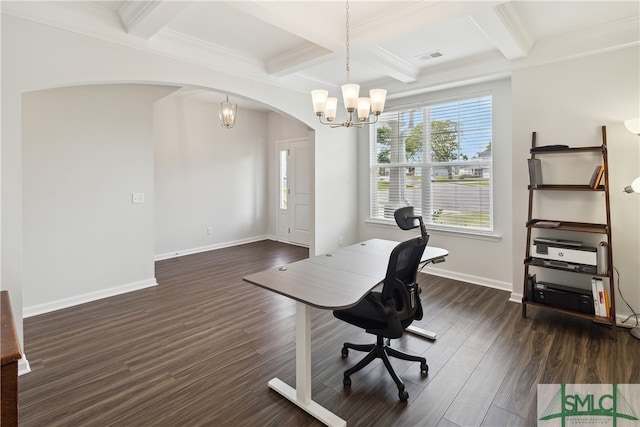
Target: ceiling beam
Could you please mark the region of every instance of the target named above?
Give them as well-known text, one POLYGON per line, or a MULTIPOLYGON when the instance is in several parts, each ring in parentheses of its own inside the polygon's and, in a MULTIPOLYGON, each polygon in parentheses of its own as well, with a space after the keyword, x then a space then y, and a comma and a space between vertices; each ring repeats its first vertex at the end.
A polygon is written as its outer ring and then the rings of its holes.
MULTIPOLYGON (((299 18, 308 15, 309 10, 303 3, 257 2, 241 2, 234 4, 237 9, 289 32, 308 42, 298 48, 277 55, 267 60, 265 66, 267 73, 280 77, 300 71, 308 67, 333 58, 345 49, 344 30, 344 22, 332 20, 321 13, 315 14, 312 20, 299 18)), ((385 49, 371 44, 368 40, 383 33, 393 32, 402 33, 404 28, 395 28, 396 26, 384 25, 389 21, 377 16, 374 22, 366 22, 359 28, 353 28, 353 44, 364 54, 355 53, 359 60, 402 82, 413 82, 420 71, 385 49)), ((413 9, 421 5, 411 4, 413 9)))
POLYGON ((315 14, 311 20, 308 16, 310 12, 308 4, 304 2, 281 2, 259 1, 230 2, 231 6, 248 15, 263 21, 300 38, 329 50, 333 51, 344 48, 344 22, 336 22, 321 14, 315 14))
POLYGON ((333 56, 336 51, 344 48, 343 23, 335 22, 320 14, 316 15, 313 20, 300 19, 301 16, 308 16, 309 10, 305 4, 293 2, 248 1, 250 2, 235 2, 230 4, 235 8, 251 16, 261 20, 290 33, 302 39, 300 47, 281 53, 270 58, 265 61, 265 71, 270 75, 281 77, 298 72, 312 65, 320 63, 333 56))
POLYGON ((486 37, 490 42, 494 44, 508 60, 522 58, 527 56, 534 42, 533 38, 527 29, 525 21, 518 12, 516 5, 513 3, 504 3, 489 9, 478 10, 468 16, 486 37))
POLYGON ((390 77, 395 79, 403 83, 409 83, 417 80, 420 70, 416 67, 396 55, 381 47, 377 46, 368 49, 366 55, 355 55, 358 60, 383 73, 390 77))
POLYGON ((148 0, 138 1, 128 0, 123 3, 118 10, 118 14, 126 33, 148 40, 162 29, 175 17, 192 3, 191 1, 178 1, 148 0))

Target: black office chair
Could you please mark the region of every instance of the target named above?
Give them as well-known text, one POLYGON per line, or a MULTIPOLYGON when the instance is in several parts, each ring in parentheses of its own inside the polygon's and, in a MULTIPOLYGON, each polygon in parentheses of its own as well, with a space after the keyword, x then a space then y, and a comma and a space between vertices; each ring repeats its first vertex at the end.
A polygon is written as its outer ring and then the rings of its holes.
POLYGON ((401 337, 404 330, 415 320, 421 320, 423 313, 419 293, 419 285, 415 282, 421 258, 429 238, 420 217, 413 216, 413 207, 396 210, 396 221, 401 229, 421 228, 421 236, 408 240, 397 245, 391 253, 383 285, 382 292, 371 292, 357 305, 348 309, 333 311, 334 317, 364 329, 369 333, 377 336, 377 343, 364 345, 345 343, 342 349, 342 356, 347 358, 349 349, 365 352, 369 352, 360 362, 344 372, 343 386, 347 388, 351 386, 350 376, 364 367, 377 358, 381 358, 387 370, 397 385, 400 401, 408 401, 408 394, 404 384, 394 370, 389 360, 389 356, 405 360, 419 362, 422 375, 428 375, 428 366, 425 358, 404 353, 390 347, 390 340, 401 337))

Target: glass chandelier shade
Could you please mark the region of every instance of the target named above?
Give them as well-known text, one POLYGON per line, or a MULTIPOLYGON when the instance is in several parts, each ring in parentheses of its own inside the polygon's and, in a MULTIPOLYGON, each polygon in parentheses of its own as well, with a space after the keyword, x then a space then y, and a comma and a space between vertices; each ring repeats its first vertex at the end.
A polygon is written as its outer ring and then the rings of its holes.
POLYGON ((228 129, 232 128, 235 124, 237 113, 237 104, 230 103, 227 96, 225 101, 220 104, 219 111, 219 115, 221 126, 228 129))

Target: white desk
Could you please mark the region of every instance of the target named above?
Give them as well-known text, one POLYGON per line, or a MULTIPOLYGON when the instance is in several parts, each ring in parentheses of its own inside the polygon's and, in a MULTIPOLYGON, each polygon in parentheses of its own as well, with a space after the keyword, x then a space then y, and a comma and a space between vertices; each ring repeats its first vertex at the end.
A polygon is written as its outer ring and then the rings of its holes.
MULTIPOLYGON (((292 387, 277 378, 270 379, 268 386, 325 424, 331 426, 346 426, 346 422, 311 399, 311 325, 310 306, 331 310, 348 308, 355 305, 361 300, 378 284, 384 279, 391 251, 399 242, 376 239, 341 248, 331 252, 246 276, 243 280, 296 300, 296 388, 292 387)), ((446 250, 427 246, 422 257, 423 262, 440 262, 449 254, 446 250)), ((423 334, 416 328, 419 335, 428 336, 423 334)))

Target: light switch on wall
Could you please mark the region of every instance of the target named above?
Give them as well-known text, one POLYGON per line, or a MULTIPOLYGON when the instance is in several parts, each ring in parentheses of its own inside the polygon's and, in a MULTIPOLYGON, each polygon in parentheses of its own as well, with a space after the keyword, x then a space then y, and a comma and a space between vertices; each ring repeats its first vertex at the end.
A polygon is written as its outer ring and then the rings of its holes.
POLYGON ((132 193, 132 203, 136 204, 137 203, 144 203, 144 193, 132 193))

